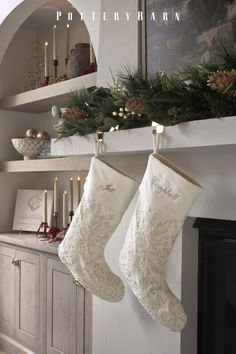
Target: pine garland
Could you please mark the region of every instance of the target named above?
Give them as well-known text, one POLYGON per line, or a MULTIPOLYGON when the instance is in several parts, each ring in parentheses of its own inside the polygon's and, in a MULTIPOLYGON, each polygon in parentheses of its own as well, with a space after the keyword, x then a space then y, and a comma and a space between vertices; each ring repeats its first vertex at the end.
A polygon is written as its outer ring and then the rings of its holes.
POLYGON ((79 119, 68 120, 62 116, 63 109, 56 106, 52 107, 53 116, 59 118, 60 122, 55 127, 58 133, 59 139, 73 135, 85 135, 96 132, 98 130, 104 132, 112 130, 137 128, 151 125, 152 121, 167 126, 173 125, 188 121, 224 117, 236 114, 236 50, 228 49, 222 45, 215 56, 219 59, 217 63, 201 63, 197 66, 186 66, 181 71, 168 75, 162 72, 157 72, 149 78, 145 78, 140 68, 134 71, 125 66, 113 79, 113 85, 107 88, 102 88, 93 87, 89 89, 72 92, 66 108, 79 108, 78 112, 83 112, 79 119))

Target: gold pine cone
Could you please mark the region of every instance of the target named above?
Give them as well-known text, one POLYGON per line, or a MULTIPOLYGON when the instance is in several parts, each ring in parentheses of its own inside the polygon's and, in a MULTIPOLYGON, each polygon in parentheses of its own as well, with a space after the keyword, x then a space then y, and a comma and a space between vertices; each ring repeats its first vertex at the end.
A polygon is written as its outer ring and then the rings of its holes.
MULTIPOLYGON (((230 84, 236 80, 235 71, 233 70, 231 71, 218 71, 208 76, 208 78, 207 85, 213 90, 215 90, 220 93, 224 93, 226 89, 230 86, 230 84)), ((236 92, 234 92, 232 93, 229 94, 236 95, 236 92)))
POLYGON ((140 97, 132 97, 128 99, 127 100, 125 106, 125 107, 128 111, 137 113, 138 114, 145 114, 147 113, 147 109, 145 104, 142 98, 140 97))
POLYGON ((71 122, 72 122, 78 119, 83 119, 85 117, 86 113, 85 111, 79 108, 67 108, 62 114, 62 118, 66 119, 71 122))

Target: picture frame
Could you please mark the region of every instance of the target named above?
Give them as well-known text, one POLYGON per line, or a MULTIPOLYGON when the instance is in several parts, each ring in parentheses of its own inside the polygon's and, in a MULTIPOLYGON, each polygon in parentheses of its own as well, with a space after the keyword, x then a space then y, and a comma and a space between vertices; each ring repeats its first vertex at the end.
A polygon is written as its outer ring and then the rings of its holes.
MULTIPOLYGON (((14 231, 27 231, 36 232, 41 224, 43 217, 43 196, 44 190, 34 190, 18 189, 16 198, 15 211, 14 215, 13 228, 14 231)), ((50 226, 52 217, 53 205, 53 191, 47 191, 47 217, 48 223, 50 226)))
POLYGON ((236 47, 236 29, 234 24, 236 19, 236 3, 230 2, 226 0, 199 1, 195 0, 139 0, 139 9, 143 14, 143 21, 141 21, 139 31, 140 44, 139 57, 139 64, 146 76, 157 71, 163 71, 169 74, 177 71, 188 65, 196 65, 200 62, 204 61, 209 62, 216 62, 219 58, 216 52, 222 44, 229 48, 236 47), (155 17, 154 21, 152 17, 153 13, 155 17))

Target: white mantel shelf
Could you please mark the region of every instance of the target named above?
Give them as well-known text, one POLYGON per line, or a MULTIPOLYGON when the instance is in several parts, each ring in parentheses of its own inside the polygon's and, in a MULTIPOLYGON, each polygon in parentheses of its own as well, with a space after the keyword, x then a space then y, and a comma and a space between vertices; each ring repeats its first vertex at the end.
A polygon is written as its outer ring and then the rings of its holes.
MULTIPOLYGON (((227 150, 236 147, 236 117, 227 117, 220 119, 211 119, 180 124, 176 126, 165 128, 165 133, 161 136, 160 147, 161 152, 185 151, 188 152, 212 150, 227 150)), ((85 137, 73 136, 62 140, 52 139, 52 157, 47 159, 23 160, 0 162, 0 172, 39 172, 62 171, 83 171, 89 168, 91 157, 94 153, 94 139, 97 134, 92 134, 85 137)), ((126 155, 150 153, 153 148, 153 137, 152 133, 153 127, 147 127, 135 129, 105 133, 103 141, 101 145, 101 154, 109 156, 118 155, 122 156, 126 155)))
MULTIPOLYGON (((160 151, 173 151, 180 149, 190 151, 202 149, 223 148, 228 147, 232 145, 236 145, 236 116, 232 117, 227 117, 219 119, 210 119, 198 121, 193 121, 181 124, 171 127, 165 127, 165 133, 161 136, 160 147, 160 151)), ((105 155, 116 154, 143 153, 152 151, 153 145, 153 138, 152 133, 153 127, 141 128, 104 133, 103 143, 101 146, 101 153, 105 155)), ((94 151, 94 139, 97 134, 92 134, 85 137, 74 136, 60 140, 52 139, 52 156, 92 155, 94 151)))
POLYGON ((63 105, 72 91, 84 88, 88 88, 96 85, 97 73, 92 73, 87 75, 86 75, 51 85, 15 95, 13 96, 7 97, 0 100, 0 109, 9 110, 20 111, 32 113, 37 113, 46 112, 50 110, 52 105, 63 105))

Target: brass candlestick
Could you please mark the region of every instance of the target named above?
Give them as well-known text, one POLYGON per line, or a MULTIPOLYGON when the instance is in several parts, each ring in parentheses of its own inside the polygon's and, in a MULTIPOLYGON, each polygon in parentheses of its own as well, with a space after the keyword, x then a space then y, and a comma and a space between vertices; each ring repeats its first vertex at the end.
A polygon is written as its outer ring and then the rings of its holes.
POLYGON ((57 77, 57 68, 59 64, 59 61, 56 59, 53 60, 53 61, 55 76, 56 79, 57 77))

